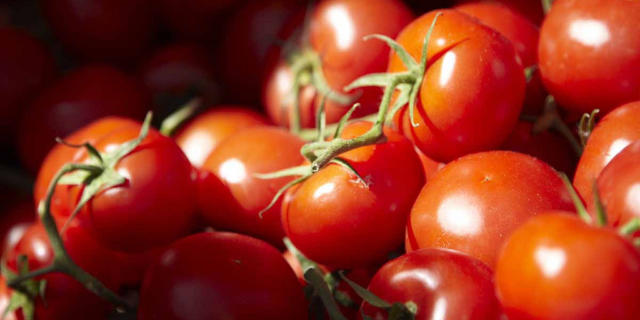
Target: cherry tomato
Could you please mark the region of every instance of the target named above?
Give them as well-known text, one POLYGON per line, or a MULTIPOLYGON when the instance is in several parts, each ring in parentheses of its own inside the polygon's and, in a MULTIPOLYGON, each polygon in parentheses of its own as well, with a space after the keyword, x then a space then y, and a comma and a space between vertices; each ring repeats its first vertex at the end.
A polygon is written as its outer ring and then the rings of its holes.
POLYGON ((124 63, 134 62, 143 55, 146 50, 151 44, 155 31, 155 21, 153 9, 153 2, 148 0, 94 0, 78 2, 71 0, 42 0, 42 7, 49 25, 68 51, 84 59, 124 63))
POLYGON ((558 0, 554 3, 541 28, 539 48, 539 65, 543 82, 548 90, 562 107, 581 112, 589 112, 597 107, 605 114, 621 104, 640 99, 640 79, 637 75, 640 71, 640 43, 635 35, 640 31, 640 3, 635 1, 617 0, 610 1, 596 0, 558 0))
POLYGON ((28 202, 22 202, 3 210, 0 214, 0 236, 2 236, 0 246, 1 252, 6 252, 8 248, 13 246, 22 236, 27 226, 31 224, 35 221, 36 217, 35 211, 32 203, 28 202))
POLYGON ((510 151, 492 151, 469 155, 447 164, 425 185, 412 208, 407 231, 411 248, 444 248, 457 250, 468 254, 482 261, 492 268, 495 266, 498 252, 502 244, 512 232, 529 218, 544 210, 559 209, 569 210, 573 208, 568 192, 557 173, 547 164, 530 156, 510 151))
POLYGON ((243 106, 215 106, 208 111, 198 116, 187 124, 176 134, 175 139, 177 143, 194 166, 200 168, 206 160, 222 141, 235 133, 248 128, 260 125, 265 125, 269 122, 264 116, 243 106))
MULTIPOLYGON (((415 120, 418 126, 414 128, 411 123, 407 106, 396 116, 396 126, 428 156, 437 161, 449 161, 466 154, 498 147, 515 126, 524 99, 525 83, 523 68, 517 60, 513 45, 498 33, 465 14, 452 10, 440 10, 428 13, 415 20, 400 33, 396 40, 416 61, 420 61, 424 39, 437 13, 441 13, 433 30, 427 52, 428 66, 420 88, 418 102, 415 107, 415 120)), ((394 52, 389 61, 389 72, 399 72, 407 70, 394 52)))
POLYGON ((160 0, 155 3, 160 17, 170 30, 180 38, 184 38, 201 41, 207 43, 215 39, 219 32, 221 19, 223 23, 230 10, 240 1, 236 0, 218 0, 214 1, 206 0, 160 0))
POLYGON ((81 68, 73 71, 49 87, 37 97, 27 109, 21 121, 18 140, 20 157, 24 165, 32 172, 36 172, 47 152, 55 143, 54 138, 65 136, 94 120, 111 115, 131 117, 137 119, 142 118, 146 110, 151 105, 150 98, 142 86, 134 79, 111 67, 94 65, 81 68))
MULTIPOLYGON (((393 303, 406 303, 410 301, 417 305, 416 320, 439 319, 499 319, 501 312, 500 306, 495 296, 491 269, 481 262, 471 257, 452 251, 436 249, 422 249, 408 253, 385 264, 375 275, 369 285, 368 290, 386 301, 393 303)), ((377 320, 388 319, 388 313, 363 301, 361 313, 377 320)))
POLYGON ((172 244, 152 266, 147 273, 141 290, 138 316, 139 320, 156 319, 186 319, 190 320, 221 319, 290 319, 294 320, 307 318, 305 300, 302 289, 293 272, 279 252, 265 242, 241 234, 214 232, 216 233, 201 233, 184 238, 172 244))
POLYGON ((631 143, 636 140, 640 140, 640 101, 626 104, 615 109, 599 121, 590 136, 585 147, 577 167, 573 183, 580 195, 587 201, 592 201, 592 190, 594 182, 608 163, 621 151, 631 143))
POLYGON ((272 244, 281 247, 284 233, 280 219, 281 199, 260 217, 259 212, 268 206, 278 190, 295 178, 287 177, 272 179, 258 179, 254 174, 269 173, 300 165, 304 161, 300 152, 303 142, 299 138, 279 128, 260 126, 241 131, 223 141, 208 158, 202 167, 203 174, 200 179, 199 196, 199 206, 204 218, 213 228, 241 232, 267 240, 272 244))
POLYGON ((630 243, 608 228, 598 228, 587 225, 571 212, 552 212, 552 214, 542 214, 528 221, 512 234, 501 251, 495 275, 497 295, 509 319, 636 319, 640 311, 640 306, 637 302, 640 297, 640 254, 630 243))
MULTIPOLYGON (((291 192, 290 197, 282 209, 282 221, 286 234, 297 248, 312 260, 334 268, 350 268, 367 267, 383 261, 388 254, 402 245, 407 216, 414 200, 424 183, 423 168, 409 140, 393 130, 385 128, 384 132, 387 138, 385 143, 356 148, 339 156, 345 160, 363 177, 364 181, 359 181, 357 177, 347 169, 337 164, 330 164, 316 173, 291 192)), ((357 137, 365 133, 373 124, 366 122, 357 122, 346 127, 342 135, 344 139, 357 137)))
MULTIPOLYGON (((494 2, 499 3, 508 7, 512 10, 520 14, 528 19, 536 25, 540 25, 545 16, 542 5, 542 1, 518 0, 483 0, 486 2, 494 2)), ((461 0, 463 1, 456 1, 462 3, 472 2, 476 2, 479 0, 461 0)))

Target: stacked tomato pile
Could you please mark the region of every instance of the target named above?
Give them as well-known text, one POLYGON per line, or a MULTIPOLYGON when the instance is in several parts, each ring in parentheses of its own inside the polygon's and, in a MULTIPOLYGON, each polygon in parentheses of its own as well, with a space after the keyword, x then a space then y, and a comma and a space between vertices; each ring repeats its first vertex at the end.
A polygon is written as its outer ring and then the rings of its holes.
POLYGON ((0 1, 0 101, 2 273, 0 277, 0 313, 5 320, 94 319, 334 319, 640 319, 640 2, 631 0, 502 0, 498 1, 302 0, 41 0, 0 1))

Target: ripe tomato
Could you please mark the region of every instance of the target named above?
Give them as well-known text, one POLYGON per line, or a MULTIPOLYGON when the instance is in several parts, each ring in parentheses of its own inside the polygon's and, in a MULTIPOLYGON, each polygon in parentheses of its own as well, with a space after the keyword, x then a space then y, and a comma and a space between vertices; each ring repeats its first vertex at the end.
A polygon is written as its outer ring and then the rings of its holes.
POLYGON ((183 127, 175 136, 175 140, 193 165, 198 168, 202 167, 205 161, 222 141, 235 133, 248 128, 260 125, 265 125, 269 122, 264 116, 243 106, 215 106, 208 111, 198 116, 183 127))
POLYGON ((168 28, 180 38, 185 38, 195 40, 200 40, 201 42, 208 43, 216 37, 220 28, 220 20, 224 21, 225 16, 229 14, 229 11, 240 1, 236 0, 218 0, 214 1, 206 0, 160 0, 155 3, 162 22, 166 24, 168 28))
MULTIPOLYGON (((406 106, 396 117, 396 126, 408 137, 428 156, 437 161, 449 161, 466 154, 498 147, 509 134, 515 125, 521 109, 524 97, 525 83, 523 68, 517 60, 512 44, 498 33, 465 14, 452 10, 441 10, 428 13, 415 20, 400 33, 396 40, 416 61, 420 61, 422 48, 426 34, 429 29, 436 14, 441 13, 433 30, 428 48, 427 57, 428 64, 420 90, 415 114, 416 128, 410 124, 409 111, 406 106)), ((401 72, 407 70, 395 53, 390 57, 389 72, 401 72)))
POLYGON ((482 261, 492 268, 495 266, 498 251, 509 234, 529 218, 544 210, 558 209, 571 210, 573 205, 562 181, 555 171, 545 163, 527 155, 508 151, 492 151, 469 155, 447 164, 425 185, 412 208, 407 231, 410 248, 446 248, 464 252, 482 261))
POLYGON ((417 148, 415 148, 416 153, 417 153, 422 164, 425 176, 426 181, 427 181, 436 173, 443 167, 445 166, 445 163, 439 162, 432 159, 428 157, 417 148))
POLYGON ((1 249, 0 255, 5 252, 8 248, 13 246, 22 236, 27 226, 35 222, 36 216, 32 202, 20 202, 20 203, 13 205, 6 209, 3 209, 0 215, 0 240, 0 251, 1 249))
POLYGON ((36 172, 49 149, 55 144, 54 137, 62 137, 67 135, 90 122, 99 118, 113 115, 131 117, 137 119, 143 117, 146 110, 151 104, 150 98, 142 86, 134 79, 111 67, 94 65, 81 68, 73 71, 43 91, 26 110, 20 124, 18 141, 20 157, 24 165, 32 172, 36 172))
MULTIPOLYGON (((364 179, 364 184, 347 169, 337 164, 329 164, 304 182, 297 188, 293 189, 282 209, 282 223, 287 235, 296 247, 310 259, 334 268, 350 268, 367 267, 383 261, 388 254, 402 245, 407 216, 414 200, 424 182, 422 165, 410 142, 398 133, 385 127, 386 142, 354 149, 341 155, 364 179)), ((346 139, 358 137, 366 132, 373 125, 368 122, 357 122, 346 127, 341 137, 346 139)))
POLYGON ((599 121, 590 136, 585 147, 577 167, 573 183, 580 195, 587 201, 591 201, 593 197, 592 192, 593 185, 597 178, 608 163, 621 151, 631 143, 636 140, 640 140, 640 101, 626 104, 615 109, 599 121))
MULTIPOLYGON (((494 2, 499 3, 508 7, 512 10, 519 13, 525 17, 530 21, 536 25, 540 25, 545 15, 542 5, 542 1, 518 0, 483 0, 486 2, 494 2)), ((461 1, 455 1, 461 3, 476 2, 479 0, 463 0, 461 1)))
POLYGON ((241 234, 214 232, 216 233, 201 233, 184 238, 172 244, 152 266, 147 273, 141 290, 138 316, 140 320, 155 319, 186 319, 190 320, 221 319, 290 319, 295 320, 307 318, 305 300, 302 289, 293 272, 279 252, 265 242, 241 234))
POLYGON ((252 235, 268 241, 274 245, 281 247, 284 233, 280 219, 280 200, 260 218, 259 212, 268 206, 278 190, 294 178, 286 177, 275 179, 259 179, 253 174, 269 173, 299 165, 304 161, 300 151, 304 141, 282 129, 264 126, 260 126, 241 131, 223 141, 207 159, 201 169, 203 173, 200 180, 199 195, 199 208, 205 221, 215 229, 230 230, 252 235))
POLYGON ((640 71, 640 43, 635 35, 640 32, 640 3, 635 1, 619 0, 608 1, 602 0, 556 0, 541 28, 539 48, 539 65, 543 81, 547 89, 555 98, 559 105, 568 109, 584 113, 596 108, 605 113, 624 103, 640 99, 640 77, 637 76, 640 71))
POLYGON ((153 2, 148 0, 92 0, 79 3, 72 0, 43 0, 42 7, 49 25, 68 51, 84 59, 124 63, 134 62, 142 56, 153 40, 155 31, 155 21, 153 9, 153 2))
MULTIPOLYGON (((471 257, 453 251, 434 249, 423 249, 408 253, 385 264, 375 275, 369 285, 368 290, 389 303, 405 303, 411 301, 417 305, 416 320, 439 319, 499 319, 501 312, 501 308, 495 296, 491 269, 481 262, 471 257)), ((388 313, 363 301, 361 313, 377 320, 388 319, 388 313)))
POLYGON ((640 306, 637 302, 640 297, 640 254, 629 242, 616 234, 614 230, 589 226, 569 212, 552 212, 552 214, 543 214, 531 219, 513 233, 506 243, 499 257, 495 276, 497 294, 509 319, 636 319, 640 311, 640 306))

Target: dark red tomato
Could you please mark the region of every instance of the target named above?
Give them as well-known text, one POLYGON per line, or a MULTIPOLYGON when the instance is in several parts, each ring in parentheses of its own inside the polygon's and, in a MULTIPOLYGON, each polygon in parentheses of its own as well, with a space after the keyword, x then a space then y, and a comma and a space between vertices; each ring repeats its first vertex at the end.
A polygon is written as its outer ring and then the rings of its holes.
MULTIPOLYGON (((393 130, 385 128, 386 142, 354 149, 341 155, 363 178, 366 185, 347 169, 337 164, 330 164, 312 176, 297 188, 293 189, 282 209, 282 221, 286 234, 297 248, 312 260, 334 268, 350 268, 368 267, 384 261, 388 254, 402 245, 406 220, 411 206, 424 182, 424 177, 422 165, 409 140, 393 130)), ((346 127, 342 135, 345 139, 358 137, 366 132, 373 124, 367 122, 357 122, 346 127)))
POLYGON ((214 106, 208 111, 199 115, 187 124, 174 136, 177 143, 195 167, 200 168, 206 160, 222 141, 235 133, 251 127, 268 124, 268 120, 262 115, 243 106, 214 106))
POLYGON ((26 201, 11 206, 0 213, 0 237, 0 249, 2 253, 12 246, 20 239, 26 228, 26 226, 34 222, 36 218, 35 210, 31 202, 26 201))
MULTIPOLYGON (((498 2, 476 1, 457 6, 454 8, 474 17, 484 24, 499 32, 512 42, 514 48, 524 67, 528 67, 537 65, 537 52, 539 33, 538 27, 517 11, 511 7, 503 3, 498 2)), ((537 114, 541 113, 544 105, 544 101, 546 94, 541 82, 539 71, 537 69, 527 84, 525 103, 522 111, 528 114, 537 114)))
POLYGON ((125 116, 140 120, 151 104, 151 100, 144 87, 133 78, 126 75, 115 69, 105 66, 88 66, 73 71, 49 87, 37 97, 27 109, 20 123, 19 136, 19 147, 20 157, 24 165, 32 172, 36 172, 49 149, 55 144, 54 138, 66 136, 90 122, 106 116, 125 116))
POLYGON ((267 207, 279 189, 295 178, 287 177, 275 179, 259 179, 253 174, 269 173, 300 165, 304 161, 300 151, 304 141, 284 130, 274 127, 260 126, 241 131, 223 141, 207 159, 201 169, 203 173, 200 180, 199 195, 200 210, 205 221, 215 229, 230 230, 252 235, 268 241, 274 245, 282 247, 284 234, 280 217, 281 200, 269 210, 261 218, 258 213, 267 207))
POLYGON ((597 108, 605 114, 621 104, 640 99, 640 43, 635 35, 640 32, 640 3, 635 1, 621 0, 556 0, 541 28, 539 48, 539 65, 543 81, 549 92, 562 107, 584 113, 597 108))
MULTIPOLYGON (((382 34, 392 38, 414 18, 408 8, 400 0, 381 0, 373 2, 366 0, 329 0, 320 2, 311 15, 309 35, 310 49, 319 55, 321 59, 323 75, 330 87, 337 92, 343 92, 343 88, 357 78, 366 74, 385 71, 390 50, 384 42, 376 40, 363 41, 362 37, 373 34, 382 34)), ((293 76, 289 67, 284 60, 280 60, 268 71, 263 94, 263 102, 272 120, 278 125, 287 126, 289 122, 289 113, 293 105, 291 94, 293 76)), ((323 98, 311 87, 301 88, 300 106, 302 117, 302 127, 312 127, 316 124, 314 118, 323 98)), ((353 94, 361 94, 357 100, 362 105, 352 116, 359 117, 376 111, 380 102, 381 90, 375 87, 354 90, 353 94)), ((337 122, 349 109, 349 105, 341 105, 332 101, 326 101, 327 123, 337 122)))
MULTIPOLYGON (((424 249, 408 253, 387 263, 375 274, 367 289, 379 297, 391 303, 406 303, 410 301, 417 305, 416 320, 439 319, 499 319, 501 314, 501 308, 495 296, 491 269, 481 262, 471 257, 453 251, 434 249, 424 249)), ((364 301, 361 308, 362 313, 376 320, 388 319, 388 315, 386 311, 374 307, 364 301)))
POLYGON ((53 57, 43 44, 28 34, 20 30, 7 27, 0 27, 0 73, 2 77, 0 84, 0 140, 9 142, 15 133, 16 125, 24 107, 41 89, 53 79, 57 72, 53 57))
POLYGON ((593 185, 600 173, 613 158, 621 151, 635 140, 640 140, 640 101, 636 101, 619 107, 600 120, 588 139, 582 155, 578 164, 573 182, 574 186, 582 197, 588 201, 592 200, 592 191, 593 185))
POLYGON ((152 263, 157 260, 167 247, 160 247, 158 248, 154 248, 141 253, 127 253, 117 252, 118 258, 117 263, 122 266, 118 274, 121 287, 126 288, 140 288, 145 274, 152 263))
POLYGON ((295 275, 278 250, 262 241, 240 234, 214 232, 216 233, 201 233, 184 238, 172 244, 152 266, 147 273, 141 290, 138 316, 140 320, 154 319, 179 320, 238 319, 289 319, 296 320, 307 319, 306 304, 302 288, 296 279, 295 275))
POLYGON ((150 46, 155 34, 156 25, 153 9, 153 1, 145 0, 92 0, 79 2, 72 0, 42 0, 42 7, 48 23, 57 37, 68 51, 84 59, 122 63, 134 62, 143 55, 150 46))
POLYGON ((417 148, 415 148, 415 150, 418 155, 423 167, 426 181, 427 181, 436 173, 443 167, 445 166, 445 163, 439 162, 432 159, 428 157, 417 148))
POLYGON ((409 219, 407 232, 412 248, 444 248, 457 250, 468 254, 482 261, 492 268, 495 266, 498 252, 503 243, 514 230, 529 218, 544 210, 558 209, 569 210, 574 209, 568 193, 558 174, 547 164, 530 156, 510 151, 493 151, 469 155, 447 164, 423 188, 414 205, 409 219))
POLYGON ((519 121, 514 130, 504 143, 502 144, 501 149, 514 151, 530 155, 544 161, 557 170, 565 173, 569 176, 572 176, 577 162, 577 158, 573 152, 570 144, 567 139, 551 131, 545 131, 537 133, 533 133, 533 124, 525 121, 519 121))
MULTIPOLYGON (((408 137, 428 156, 437 161, 449 161, 466 154, 491 149, 500 145, 512 130, 516 123, 521 110, 525 91, 525 80, 522 66, 518 61, 512 44, 497 32, 465 14, 452 10, 431 11, 415 20, 402 31, 396 39, 416 61, 420 61, 422 48, 426 34, 437 13, 441 13, 434 28, 427 53, 428 65, 420 90, 418 102, 415 107, 415 120, 419 126, 414 127, 410 124, 409 111, 406 106, 396 118, 396 126, 408 137)), ((407 70, 396 54, 392 54, 389 64, 389 72, 399 72, 407 70)))
POLYGON ((568 212, 554 212, 533 218, 514 232, 502 249, 495 274, 497 295, 509 319, 590 319, 636 319, 640 313, 640 306, 637 302, 640 297, 640 255, 631 243, 621 237, 613 229, 592 227, 586 224, 575 215, 568 212))
POLYGON ((221 33, 219 29, 221 24, 234 6, 241 1, 235 0, 218 0, 214 1, 208 0, 160 0, 155 2, 160 17, 170 30, 180 38, 184 38, 201 41, 204 43, 208 43, 221 33))

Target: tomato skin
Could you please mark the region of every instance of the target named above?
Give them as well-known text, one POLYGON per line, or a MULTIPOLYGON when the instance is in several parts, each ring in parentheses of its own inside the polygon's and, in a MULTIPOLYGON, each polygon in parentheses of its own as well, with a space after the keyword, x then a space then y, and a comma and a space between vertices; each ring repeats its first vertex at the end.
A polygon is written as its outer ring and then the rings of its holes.
POLYGON ((505 244, 498 261, 495 277, 497 294, 509 319, 636 319, 640 311, 640 305, 636 304, 640 296, 640 255, 631 243, 619 236, 613 229, 592 227, 586 224, 570 212, 552 212, 533 218, 516 230, 505 244))
POLYGON ((491 151, 466 156, 447 164, 425 185, 413 206, 407 227, 408 241, 411 245, 406 250, 424 248, 443 248, 457 250, 468 254, 482 261, 493 269, 500 248, 511 232, 531 217, 545 210, 558 209, 569 210, 573 208, 568 192, 557 173, 547 164, 530 156, 508 151, 491 151))
MULTIPOLYGON (((541 2, 526 0, 484 0, 484 2, 492 3, 493 2, 501 4, 520 14, 521 15, 526 18, 537 26, 541 24, 545 16, 541 2)), ((479 0, 461 0, 455 2, 464 4, 469 3, 475 3, 479 0)))
POLYGON ((621 151, 631 143, 636 140, 640 140, 640 100, 620 106, 608 114, 598 122, 588 139, 582 155, 578 164, 573 182, 576 189, 586 202, 593 200, 592 191, 593 185, 597 178, 610 161, 621 151))
MULTIPOLYGON (((344 268, 348 269, 371 266, 384 260, 388 254, 402 245, 407 216, 414 200, 424 182, 423 169, 410 141, 391 129, 385 128, 386 142, 354 149, 339 156, 345 160, 361 175, 369 186, 364 186, 354 175, 345 168, 336 164, 330 164, 316 173, 291 192, 290 197, 282 206, 282 222, 287 235, 296 247, 310 259, 333 268, 344 268)), ((373 125, 368 122, 357 122, 347 126, 342 134, 342 138, 353 138, 363 134, 373 125)))
MULTIPOLYGON (((10 247, 14 246, 17 241, 19 241, 28 225, 32 224, 37 218, 32 203, 27 201, 14 204, 3 210, 0 214, 0 240, 0 250, 3 250, 0 254, 6 252, 10 247)), ((0 315, 1 313, 1 307, 0 309, 0 315)))
POLYGON ((142 86, 133 78, 111 67, 100 65, 92 65, 75 70, 51 85, 40 94, 27 109, 20 123, 18 146, 20 157, 24 165, 32 172, 37 172, 39 167, 47 152, 55 143, 54 137, 64 137, 92 121, 107 116, 121 116, 141 119, 151 103, 150 97, 142 86))
MULTIPOLYGON (((496 148, 507 137, 515 125, 521 110, 525 89, 524 73, 511 43, 497 32, 481 24, 477 20, 455 10, 436 10, 421 16, 403 29, 396 39, 416 61, 420 61, 423 43, 427 32, 436 14, 441 13, 433 30, 427 53, 428 64, 420 90, 418 102, 415 107, 415 120, 418 126, 411 126, 408 107, 403 108, 396 118, 396 127, 415 143, 418 148, 434 160, 446 162, 466 154, 496 148)), ((396 54, 391 54, 388 72, 401 72, 407 70, 396 54)))
MULTIPOLYGON (((423 320, 440 318, 445 319, 500 319, 501 309, 495 296, 491 269, 478 260, 463 254, 452 251, 436 249, 422 249, 408 253, 385 264, 375 275, 369 285, 368 290, 385 300, 391 303, 399 302, 404 303, 411 301, 417 305, 416 320, 423 320)), ((376 308, 364 301, 360 309, 362 313, 376 320, 388 318, 387 311, 376 308)))
POLYGON ((268 121, 264 116, 246 107, 242 106, 222 105, 224 106, 215 106, 206 112, 199 115, 183 127, 175 136, 176 142, 195 167, 200 168, 211 154, 221 142, 235 133, 248 128, 261 125, 267 125, 268 121))
POLYGON ((640 44, 635 36, 640 31, 640 27, 637 23, 640 19, 640 3, 622 0, 609 1, 603 0, 559 0, 554 3, 541 28, 539 48, 539 65, 543 81, 550 94, 554 96, 559 105, 565 108, 583 113, 598 108, 604 115, 621 104, 640 99, 640 79, 637 75, 640 71, 640 44))
POLYGON ((205 162, 201 169, 202 173, 199 182, 199 208, 205 221, 215 229, 232 230, 261 238, 278 247, 283 247, 282 240, 284 233, 280 219, 280 209, 282 201, 280 200, 260 218, 259 212, 268 206, 278 190, 295 178, 287 177, 272 179, 259 179, 253 174, 268 173, 300 165, 303 161, 300 149, 304 142, 297 137, 280 128, 260 126, 238 132, 221 143, 205 162))
POLYGON ((138 315, 140 320, 155 319, 187 319, 191 320, 208 319, 307 319, 306 304, 302 289, 293 272, 279 252, 265 242, 243 235, 231 233, 215 232, 196 234, 182 239, 172 244, 147 272, 141 291, 138 315))
POLYGON ((443 167, 445 166, 445 163, 439 162, 432 159, 428 157, 417 148, 415 148, 415 150, 422 164, 425 176, 426 181, 427 181, 436 173, 443 167))

